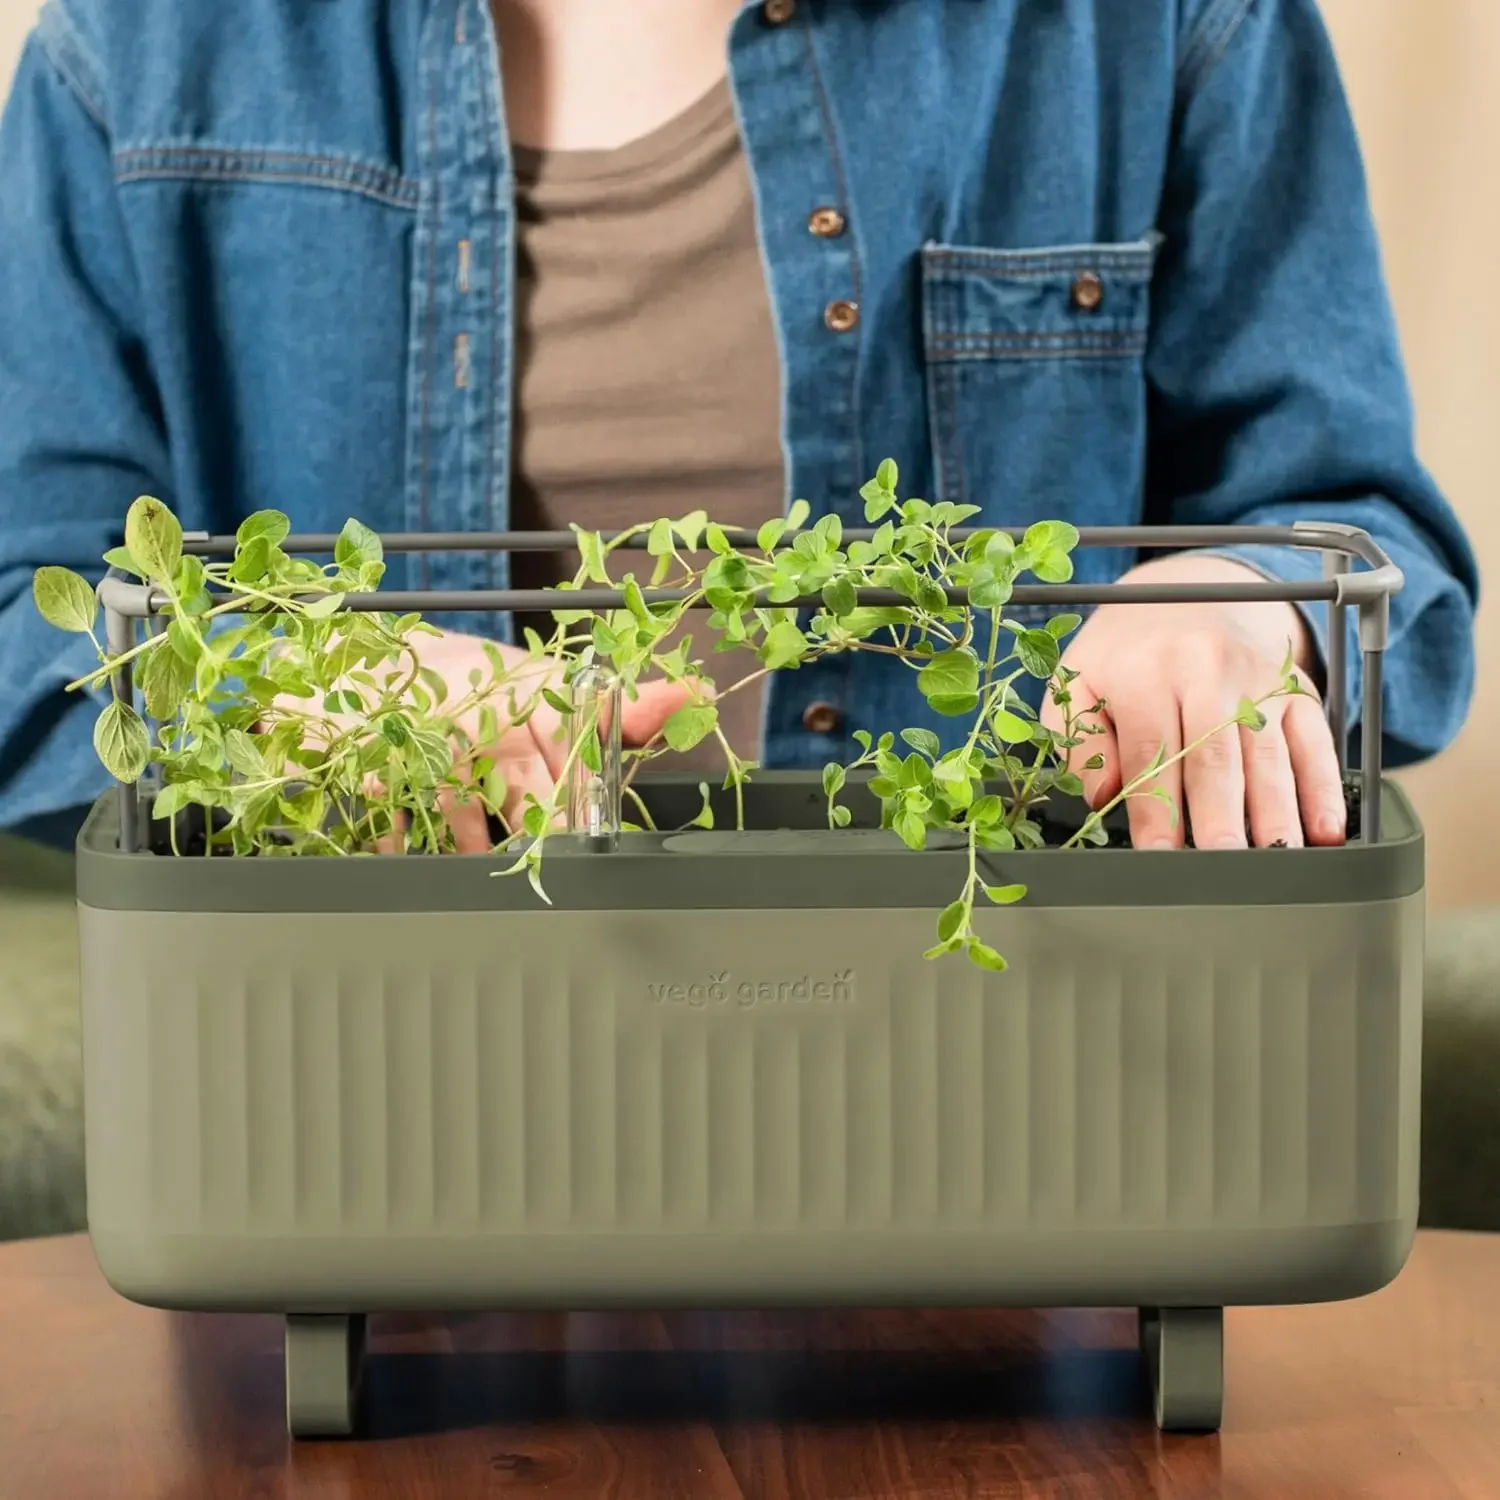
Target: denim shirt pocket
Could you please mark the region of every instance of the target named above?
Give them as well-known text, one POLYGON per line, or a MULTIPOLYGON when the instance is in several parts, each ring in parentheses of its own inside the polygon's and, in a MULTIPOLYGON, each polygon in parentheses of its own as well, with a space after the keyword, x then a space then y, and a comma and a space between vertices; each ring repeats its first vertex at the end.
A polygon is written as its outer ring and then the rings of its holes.
MULTIPOLYGON (((1146 389, 1143 360, 1150 326, 1150 286, 1159 240, 1154 235, 1142 241, 1016 250, 929 243, 921 251, 923 340, 936 498, 981 506, 985 523, 1022 527, 1040 519, 1065 519, 1078 526, 1127 525, 1139 518, 1146 454, 1146 389)), ((1099 551, 1077 553, 1077 577, 1103 578, 1115 564, 1099 551)))

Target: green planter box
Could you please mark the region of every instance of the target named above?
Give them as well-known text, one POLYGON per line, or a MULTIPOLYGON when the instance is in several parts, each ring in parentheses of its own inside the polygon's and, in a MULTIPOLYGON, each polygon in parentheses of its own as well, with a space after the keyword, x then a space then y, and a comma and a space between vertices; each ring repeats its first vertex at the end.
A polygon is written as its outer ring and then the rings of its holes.
MULTIPOLYGON (((952 847, 913 853, 859 811, 853 828, 830 832, 818 777, 758 773, 747 792, 747 831, 627 834, 610 854, 558 837, 545 854, 546 907, 522 879, 491 879, 511 857, 175 858, 147 852, 129 794, 101 800, 78 843, 89 1228, 103 1273, 124 1296, 159 1307, 272 1311, 286 1315, 288 1418, 295 1434, 352 1430, 365 1315, 383 1310, 807 1305, 1135 1305, 1161 1426, 1205 1431, 1221 1420, 1223 1307, 1350 1298, 1381 1288, 1403 1265, 1417 1225, 1424 897, 1422 832, 1408 802, 1379 770, 1379 673, 1387 596, 1401 578, 1358 533, 1292 528, 1250 538, 1347 551, 1372 565, 1294 594, 1332 605, 1331 716, 1343 742, 1344 605, 1360 607, 1367 728, 1361 836, 1340 848, 1225 851, 1041 850, 984 856, 991 882, 1027 885, 1022 904, 976 912, 980 935, 1011 961, 1004 975, 923 957, 937 912, 963 884, 967 854, 952 847)), ((683 826, 699 809, 689 781, 642 778, 659 827, 683 826)), ((1156 545, 1208 545, 1243 532, 1152 532, 1156 545)), ((119 644, 127 590, 105 597, 119 644)), ((1034 590, 1063 604, 1090 589, 1034 590)))

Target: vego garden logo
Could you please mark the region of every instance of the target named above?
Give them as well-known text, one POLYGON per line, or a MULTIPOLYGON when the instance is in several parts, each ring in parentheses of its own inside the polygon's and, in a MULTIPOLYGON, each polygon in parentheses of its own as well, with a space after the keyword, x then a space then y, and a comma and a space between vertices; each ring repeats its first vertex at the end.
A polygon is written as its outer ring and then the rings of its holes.
POLYGON ((728 971, 709 974, 704 980, 685 984, 649 983, 647 987, 651 1000, 658 1005, 680 1005, 700 1009, 712 1006, 746 1008, 765 1006, 849 1005, 855 1002, 855 972, 851 969, 820 977, 805 974, 799 977, 741 979, 728 971))

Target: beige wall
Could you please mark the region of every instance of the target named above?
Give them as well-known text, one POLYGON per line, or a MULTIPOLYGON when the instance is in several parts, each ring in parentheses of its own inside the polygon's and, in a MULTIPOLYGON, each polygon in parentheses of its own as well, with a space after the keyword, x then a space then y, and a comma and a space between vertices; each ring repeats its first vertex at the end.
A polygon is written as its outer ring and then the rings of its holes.
POLYGON ((0 0, 0 97, 8 90, 15 63, 25 36, 33 21, 39 6, 36 0, 0 0))
POLYGON ((1500 449, 1500 301, 1488 294, 1500 235, 1500 174, 1493 157, 1500 135, 1500 5, 1494 0, 1323 0, 1363 136, 1373 197, 1415 392, 1422 453, 1470 530, 1485 577, 1487 598, 1480 612, 1478 694, 1468 727, 1450 753, 1401 777, 1416 801, 1429 835, 1430 900, 1434 908, 1500 900, 1500 862, 1482 798, 1492 794, 1500 764, 1500 615, 1489 596, 1500 560, 1500 512, 1494 492, 1500 449))
MULTIPOLYGON (((1341 57, 1365 147, 1391 281, 1415 387, 1423 454, 1468 524, 1485 570, 1500 562, 1500 510, 1491 498, 1500 456, 1500 297, 1494 296, 1496 246, 1500 244, 1500 88, 1500 0, 1322 0, 1341 57)), ((1480 620, 1480 687, 1470 725, 1455 748, 1438 761, 1404 776, 1428 829, 1433 906, 1500 900, 1500 864, 1490 827, 1470 789, 1485 794, 1500 768, 1500 611, 1486 608, 1480 620)), ((36 0, 0 0, 0 88, 8 82, 21 41, 37 9, 36 0)))

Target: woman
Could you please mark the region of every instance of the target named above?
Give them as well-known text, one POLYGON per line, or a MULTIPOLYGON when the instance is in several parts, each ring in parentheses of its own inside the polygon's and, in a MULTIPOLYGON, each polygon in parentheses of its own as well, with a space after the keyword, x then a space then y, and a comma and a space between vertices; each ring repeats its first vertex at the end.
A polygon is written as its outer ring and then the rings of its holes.
MULTIPOLYGON (((859 523, 858 486, 890 455, 910 492, 979 505, 978 525, 1346 521, 1369 530, 1407 574, 1393 607, 1384 704, 1389 764, 1430 757, 1458 732, 1472 692, 1475 565, 1464 534, 1413 452, 1411 412, 1351 123, 1315 0, 637 0, 255 0, 231 8, 158 0, 50 0, 22 62, 0 135, 0 817, 9 826, 88 802, 102 787, 83 708, 60 692, 89 662, 37 619, 26 591, 37 562, 95 566, 136 493, 157 493, 193 528, 227 532, 250 510, 275 504, 302 530, 333 531, 351 513, 380 530, 614 525, 702 507, 727 524, 756 524, 797 496, 859 523)), ((1322 610, 1258 604, 1098 608, 1073 638, 1065 659, 1110 714, 1092 797, 1203 731, 1274 680, 1289 639, 1310 688, 1320 676, 1322 610)), ((1204 845, 1342 840, 1345 820, 1332 742, 1313 698, 1290 699, 1257 737, 1224 735, 1162 779, 1204 845)), ((926 725, 946 735, 901 671, 862 653, 779 675, 729 723, 740 748, 771 765, 814 765, 849 753, 854 729, 926 725)), ((1245 549, 1168 555, 1079 554, 1082 578, 1233 580, 1314 576, 1317 555, 1245 549)), ((444 587, 549 581, 560 562, 449 554, 412 560, 410 582, 444 587)), ((512 621, 460 617, 429 663, 462 681, 486 633, 508 637, 512 621)), ((528 726, 502 746, 515 799, 550 784, 549 746, 528 726)), ((1137 844, 1181 842, 1169 809, 1148 798, 1131 805, 1137 844)), ((646 737, 676 705, 668 689, 643 698, 630 732, 646 737)), ((1350 713, 1357 724, 1362 683, 1354 653, 1350 713)))

